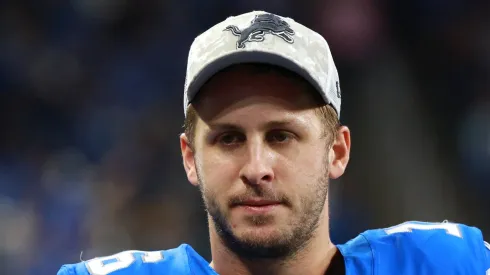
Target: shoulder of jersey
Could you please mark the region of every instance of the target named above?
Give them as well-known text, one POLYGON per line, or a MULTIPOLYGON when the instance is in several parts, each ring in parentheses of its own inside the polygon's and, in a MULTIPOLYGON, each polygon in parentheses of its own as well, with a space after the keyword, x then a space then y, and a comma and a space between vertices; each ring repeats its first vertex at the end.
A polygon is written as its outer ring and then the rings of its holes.
POLYGON ((339 247, 348 256, 346 260, 358 258, 363 259, 364 264, 362 268, 372 274, 480 274, 484 274, 488 267, 487 250, 481 231, 476 228, 461 224, 447 222, 437 223, 410 221, 392 227, 365 231, 355 239, 339 247))
POLYGON ((155 251, 139 251, 135 250, 125 251, 110 256, 100 257, 74 264, 67 264, 62 266, 56 275, 142 275, 159 274, 163 275, 168 274, 184 275, 191 274, 216 274, 209 266, 207 262, 190 246, 182 243, 179 247, 167 250, 155 251))

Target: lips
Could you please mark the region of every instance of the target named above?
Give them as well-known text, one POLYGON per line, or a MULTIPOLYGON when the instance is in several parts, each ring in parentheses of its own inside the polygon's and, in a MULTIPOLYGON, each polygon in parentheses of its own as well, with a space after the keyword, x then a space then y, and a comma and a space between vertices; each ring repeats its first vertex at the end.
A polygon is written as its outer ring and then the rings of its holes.
POLYGON ((247 200, 238 204, 238 205, 249 206, 253 206, 257 207, 275 205, 280 204, 280 202, 279 201, 265 200, 247 200))
POLYGON ((278 209, 282 204, 282 202, 277 200, 271 200, 260 198, 247 198, 249 199, 244 199, 237 201, 231 205, 233 208, 241 212, 246 214, 244 215, 266 215, 270 214, 278 209))
POLYGON ((242 206, 261 207, 277 205, 281 204, 281 202, 276 200, 271 200, 259 198, 252 198, 248 199, 237 201, 232 204, 232 206, 242 206))

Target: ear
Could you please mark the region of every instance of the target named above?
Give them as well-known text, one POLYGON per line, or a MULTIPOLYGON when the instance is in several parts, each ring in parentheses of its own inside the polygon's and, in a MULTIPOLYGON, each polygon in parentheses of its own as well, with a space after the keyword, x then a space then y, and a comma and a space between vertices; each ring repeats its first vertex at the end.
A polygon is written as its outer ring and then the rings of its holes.
POLYGON ((194 152, 191 147, 188 139, 184 133, 183 132, 180 136, 180 144, 183 161, 184 168, 186 172, 187 176, 188 179, 190 183, 196 186, 198 186, 198 180, 195 162, 194 152))
POLYGON ((350 130, 345 126, 341 126, 338 131, 337 137, 329 151, 329 178, 336 179, 343 175, 349 161, 350 155, 351 139, 350 134, 350 130))

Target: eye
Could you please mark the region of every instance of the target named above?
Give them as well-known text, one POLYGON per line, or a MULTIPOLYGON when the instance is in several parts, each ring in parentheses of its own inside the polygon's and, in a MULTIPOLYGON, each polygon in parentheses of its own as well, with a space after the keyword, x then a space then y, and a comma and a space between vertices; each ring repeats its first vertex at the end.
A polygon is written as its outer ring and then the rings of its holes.
POLYGON ((232 133, 226 133, 222 134, 217 138, 217 142, 223 145, 229 146, 232 145, 243 142, 245 140, 245 136, 242 134, 234 132, 230 132, 232 133))
POLYGON ((266 139, 268 142, 277 143, 285 143, 290 141, 294 136, 292 133, 285 131, 279 130, 277 131, 273 131, 267 134, 266 139))

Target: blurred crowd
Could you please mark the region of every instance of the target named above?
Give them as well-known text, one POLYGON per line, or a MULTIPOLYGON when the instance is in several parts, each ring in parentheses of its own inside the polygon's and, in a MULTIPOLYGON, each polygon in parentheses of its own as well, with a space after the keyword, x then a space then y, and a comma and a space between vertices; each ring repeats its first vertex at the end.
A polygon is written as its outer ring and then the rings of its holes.
POLYGON ((331 183, 331 202, 332 236, 335 242, 344 242, 366 229, 384 227, 407 220, 441 221, 447 219, 476 226, 490 239, 489 201, 487 193, 490 189, 490 1, 445 0, 382 1, 366 0, 233 0, 149 0, 145 1, 129 0, 5 0, 0 2, 0 274, 54 274, 61 265, 129 249, 149 250, 166 249, 184 242, 193 245, 204 257, 209 257, 206 217, 198 190, 188 184, 182 166, 178 138, 183 122, 182 97, 188 50, 195 36, 227 17, 253 10, 264 10, 292 18, 321 33, 329 42, 339 72, 343 97, 341 122, 351 127, 353 138, 351 162, 344 177, 331 183))

